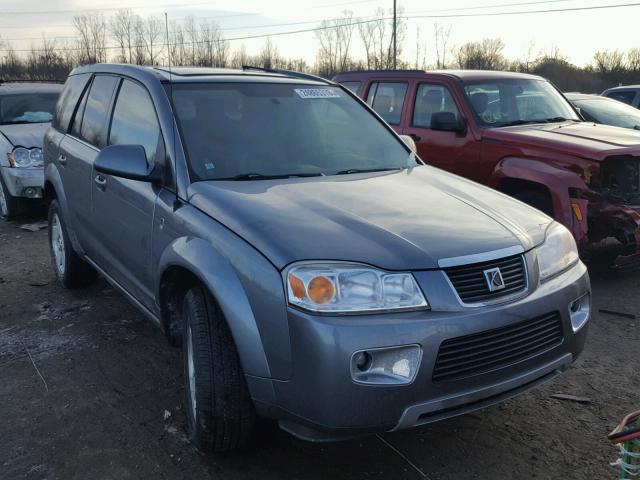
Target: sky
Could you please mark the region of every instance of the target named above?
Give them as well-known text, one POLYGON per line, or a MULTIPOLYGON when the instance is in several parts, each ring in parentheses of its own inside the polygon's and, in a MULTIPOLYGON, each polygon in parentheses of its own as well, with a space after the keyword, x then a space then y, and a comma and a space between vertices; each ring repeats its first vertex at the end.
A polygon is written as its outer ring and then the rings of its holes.
MULTIPOLYGON (((427 63, 435 63, 434 22, 451 29, 449 44, 453 46, 486 38, 501 38, 505 44, 504 54, 512 59, 525 57, 530 49, 535 53, 557 49, 573 63, 582 66, 591 62, 594 53, 599 50, 625 50, 640 46, 637 35, 640 12, 640 1, 624 0, 397 0, 397 5, 404 9, 407 20, 407 36, 404 46, 404 59, 414 62, 418 30, 427 63), (504 15, 503 13, 600 7, 633 3, 626 7, 504 15), (409 18, 419 15, 424 18, 409 18)), ((298 1, 276 0, 238 0, 231 2, 192 0, 23 0, 0 0, 0 38, 7 40, 18 50, 26 48, 44 34, 49 38, 58 37, 60 41, 73 36, 72 19, 74 14, 99 9, 108 17, 118 8, 130 8, 142 16, 168 14, 170 20, 181 21, 185 16, 192 15, 196 18, 214 18, 223 29, 226 38, 271 34, 316 27, 322 19, 338 18, 345 9, 352 10, 355 17, 370 18, 378 7, 391 8, 394 0, 302 0, 298 1)), ((270 37, 284 57, 303 58, 313 64, 318 43, 313 32, 270 37)), ((244 43, 248 53, 257 53, 266 38, 245 40, 232 40, 231 45, 234 49, 244 43)), ((364 51, 357 38, 352 48, 355 57, 364 57, 364 51)))

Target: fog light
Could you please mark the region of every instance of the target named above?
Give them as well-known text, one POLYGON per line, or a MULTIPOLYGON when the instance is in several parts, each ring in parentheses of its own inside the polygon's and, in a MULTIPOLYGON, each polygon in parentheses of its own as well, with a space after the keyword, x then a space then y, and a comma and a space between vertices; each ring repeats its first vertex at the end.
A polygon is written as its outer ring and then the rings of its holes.
POLYGON ((402 346, 372 349, 355 352, 351 359, 351 375, 353 380, 358 383, 376 385, 397 385, 410 384, 414 380, 420 365, 422 350, 419 345, 402 346))
POLYGON ((588 293, 573 302, 569 305, 569 311, 572 327, 574 333, 581 329, 589 319, 591 310, 591 301, 590 294, 588 293))
POLYGON ((38 198, 42 197, 41 191, 42 190, 36 187, 28 187, 23 190, 23 195, 28 198, 38 198))

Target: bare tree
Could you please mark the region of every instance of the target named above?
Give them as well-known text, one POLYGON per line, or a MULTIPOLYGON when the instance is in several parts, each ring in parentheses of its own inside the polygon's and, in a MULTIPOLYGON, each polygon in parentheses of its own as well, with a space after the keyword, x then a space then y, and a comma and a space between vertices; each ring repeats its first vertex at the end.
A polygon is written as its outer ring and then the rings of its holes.
POLYGON ((119 60, 125 63, 133 63, 133 46, 135 37, 134 36, 134 27, 136 16, 131 10, 127 9, 118 10, 110 20, 109 25, 109 30, 116 42, 120 50, 120 56, 119 60))
POLYGON ((164 22, 159 16, 149 16, 144 23, 144 29, 143 40, 149 64, 154 65, 158 64, 158 57, 164 49, 164 43, 163 39, 164 35, 164 22))
POLYGON ((500 39, 495 38, 493 39, 484 39, 478 42, 470 42, 466 43, 454 50, 454 56, 459 67, 465 69, 494 70, 500 70, 506 68, 507 62, 502 52, 504 48, 504 42, 500 39))
POLYGON ((360 37, 365 49, 367 69, 372 69, 374 62, 374 58, 375 56, 373 47, 374 35, 377 25, 375 22, 359 23, 358 25, 358 29, 360 37))
POLYGON ((73 17, 73 26, 78 38, 78 48, 80 52, 79 59, 80 63, 96 63, 106 61, 106 33, 107 27, 105 19, 102 14, 81 14, 73 17))
POLYGON ((276 46, 272 42, 270 37, 268 37, 257 57, 257 61, 260 66, 264 68, 276 68, 280 67, 283 61, 276 46))
POLYGON ((633 72, 636 72, 640 71, 640 48, 633 48, 627 52, 627 68, 633 72))
POLYGON ((603 74, 619 73, 625 69, 625 57, 623 53, 618 50, 613 51, 599 51, 595 53, 594 58, 596 70, 603 74))
POLYGON ((434 30, 436 54, 436 68, 441 69, 446 68, 447 64, 447 60, 446 56, 448 51, 448 44, 451 32, 451 26, 445 27, 436 22, 434 25, 434 30))
POLYGON ((317 68, 321 75, 332 76, 339 71, 346 70, 350 61, 350 50, 355 27, 354 22, 353 12, 348 10, 342 11, 342 17, 330 20, 325 20, 321 22, 320 29, 316 31, 316 37, 320 44, 317 54, 317 68))

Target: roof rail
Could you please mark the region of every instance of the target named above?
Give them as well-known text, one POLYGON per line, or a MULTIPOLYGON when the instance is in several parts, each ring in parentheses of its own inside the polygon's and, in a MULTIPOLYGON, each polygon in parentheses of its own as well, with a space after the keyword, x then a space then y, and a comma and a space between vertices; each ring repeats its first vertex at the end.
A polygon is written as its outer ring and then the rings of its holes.
POLYGON ((332 81, 315 75, 284 69, 275 69, 252 66, 247 65, 243 65, 242 68, 243 71, 249 70, 260 71, 270 73, 274 73, 307 80, 317 81, 329 84, 335 84, 332 81))

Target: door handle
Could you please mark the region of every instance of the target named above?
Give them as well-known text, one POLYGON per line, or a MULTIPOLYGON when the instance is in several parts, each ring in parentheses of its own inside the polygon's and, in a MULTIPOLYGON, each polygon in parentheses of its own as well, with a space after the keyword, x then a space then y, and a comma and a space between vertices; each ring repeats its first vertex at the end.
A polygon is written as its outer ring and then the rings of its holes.
POLYGON ((67 159, 65 155, 61 154, 60 154, 58 158, 58 162, 63 166, 67 164, 67 159))
POLYGON ((422 138, 418 135, 414 133, 409 134, 409 135, 415 142, 419 142, 421 139, 422 138))
POLYGON ((96 184, 98 188, 98 189, 103 190, 106 188, 107 181, 106 178, 101 175, 96 175, 94 179, 94 181, 96 184))

